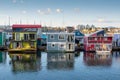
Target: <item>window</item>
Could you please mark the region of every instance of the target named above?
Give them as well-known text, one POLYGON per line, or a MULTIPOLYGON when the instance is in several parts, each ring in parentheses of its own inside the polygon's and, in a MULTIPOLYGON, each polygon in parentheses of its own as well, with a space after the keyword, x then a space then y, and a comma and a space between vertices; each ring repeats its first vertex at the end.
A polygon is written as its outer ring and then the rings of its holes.
POLYGON ((34 48, 34 42, 30 42, 31 49, 32 48, 34 48))
POLYGON ((107 41, 107 38, 105 38, 103 39, 107 41))
POLYGON ((67 41, 70 42, 74 41, 74 36, 72 35, 68 35, 67 41))
POLYGON ((97 40, 97 38, 94 39, 97 40))
POLYGON ((28 34, 24 34, 24 40, 28 40, 29 39, 29 35, 28 34))
POLYGON ((29 34, 30 39, 34 40, 35 38, 35 34, 29 34))
POLYGON ((54 39, 54 35, 50 35, 50 39, 54 39))
POLYGON ((59 39, 64 39, 64 35, 59 35, 59 39))
POLYGON ((87 38, 90 40, 93 40, 93 38, 91 37, 87 38))
POLYGON ((61 43, 60 48, 64 48, 64 44, 62 44, 61 43))
POLYGON ((13 33, 13 37, 12 35, 13 40, 15 40, 15 33, 13 33))
POLYGON ((18 33, 16 33, 16 40, 19 41, 20 39, 20 34, 18 33))
POLYGON ((51 47, 55 47, 55 44, 51 44, 51 47))

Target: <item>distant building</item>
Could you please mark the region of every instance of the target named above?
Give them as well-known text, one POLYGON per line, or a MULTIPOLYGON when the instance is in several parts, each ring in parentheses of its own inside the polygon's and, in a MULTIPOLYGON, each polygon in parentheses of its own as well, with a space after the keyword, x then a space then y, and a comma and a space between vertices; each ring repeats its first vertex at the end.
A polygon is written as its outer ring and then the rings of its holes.
POLYGON ((23 25, 19 24, 21 25, 13 25, 12 27, 13 31, 12 35, 13 33, 13 37, 10 44, 9 51, 36 51, 37 47, 36 49, 37 45, 36 47, 37 43, 37 38, 40 37, 41 33, 41 25, 23 25))
POLYGON ((55 51, 60 52, 58 51, 63 52, 73 52, 75 49, 75 34, 73 33, 59 32, 61 33, 47 33, 47 51, 50 52, 57 52, 55 51))
POLYGON ((70 33, 74 31, 74 27, 70 26, 67 26, 66 29, 67 32, 70 33))

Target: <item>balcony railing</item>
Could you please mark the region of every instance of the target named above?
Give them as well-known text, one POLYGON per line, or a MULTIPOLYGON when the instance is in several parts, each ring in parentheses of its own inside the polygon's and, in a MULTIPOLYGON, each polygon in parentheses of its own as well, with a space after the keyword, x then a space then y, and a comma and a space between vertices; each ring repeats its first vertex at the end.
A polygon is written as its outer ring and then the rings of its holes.
POLYGON ((112 40, 88 40, 88 43, 112 43, 112 40))

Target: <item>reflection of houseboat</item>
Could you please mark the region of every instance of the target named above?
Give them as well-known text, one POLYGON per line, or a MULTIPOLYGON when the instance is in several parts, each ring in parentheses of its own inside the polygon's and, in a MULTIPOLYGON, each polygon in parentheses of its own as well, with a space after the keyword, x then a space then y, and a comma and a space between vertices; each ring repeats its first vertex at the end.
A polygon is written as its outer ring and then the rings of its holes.
POLYGON ((50 52, 74 52, 75 48, 75 34, 73 33, 59 32, 61 33, 47 33, 47 51, 50 52))
POLYGON ((85 53, 83 59, 84 59, 84 63, 89 66, 110 66, 112 63, 112 59, 111 55, 100 55, 92 53, 85 53))
POLYGON ((12 35, 13 33, 13 39, 12 39, 10 44, 9 51, 24 51, 22 52, 27 51, 36 51, 37 37, 40 35, 41 29, 40 30, 41 26, 39 25, 13 25, 12 27, 13 31, 12 35))
POLYGON ((20 54, 14 54, 16 53, 12 54, 9 54, 11 59, 12 67, 13 71, 16 72, 22 72, 26 71, 24 72, 29 71, 36 71, 40 70, 40 58, 37 58, 36 54, 22 54, 24 53, 20 54))
POLYGON ((110 53, 112 49, 112 36, 104 36, 104 30, 99 30, 101 31, 98 31, 85 37, 84 40, 84 45, 85 51, 95 51, 99 54, 104 53, 102 52, 106 53, 110 53))
POLYGON ((0 63, 5 63, 6 59, 6 53, 2 52, 0 52, 0 63))
POLYGON ((73 69, 74 65, 74 54, 72 53, 48 53, 47 56, 47 60, 48 64, 47 62, 47 68, 50 70, 58 69, 62 70, 66 69, 70 70, 68 69, 73 69))

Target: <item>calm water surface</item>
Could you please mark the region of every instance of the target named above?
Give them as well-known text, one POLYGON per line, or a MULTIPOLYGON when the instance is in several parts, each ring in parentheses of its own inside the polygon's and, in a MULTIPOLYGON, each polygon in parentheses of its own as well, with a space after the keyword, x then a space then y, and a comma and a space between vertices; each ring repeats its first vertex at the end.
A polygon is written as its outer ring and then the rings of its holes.
POLYGON ((99 56, 93 53, 86 53, 82 52, 74 54, 75 53, 52 53, 38 52, 36 56, 36 54, 11 54, 7 52, 0 52, 0 80, 120 80, 120 52, 113 52, 113 55, 103 56, 99 56))

